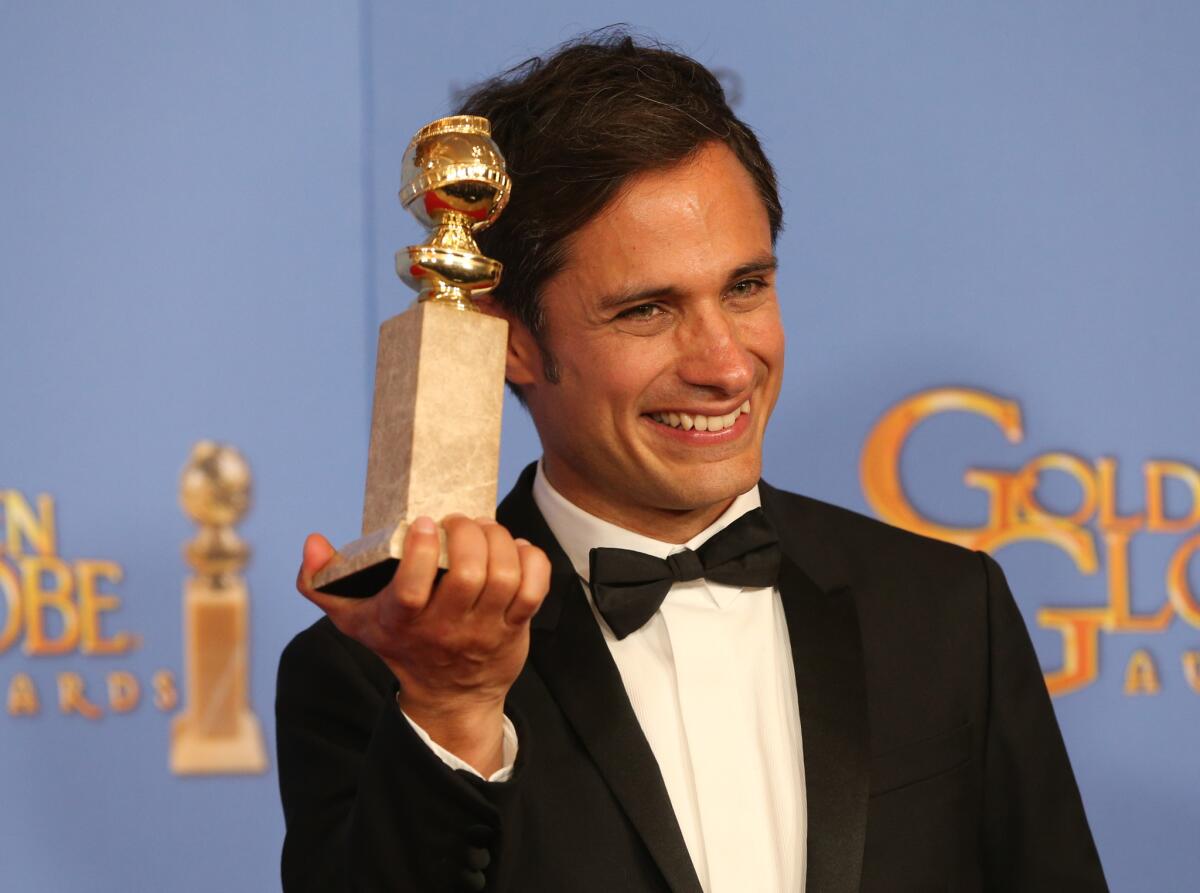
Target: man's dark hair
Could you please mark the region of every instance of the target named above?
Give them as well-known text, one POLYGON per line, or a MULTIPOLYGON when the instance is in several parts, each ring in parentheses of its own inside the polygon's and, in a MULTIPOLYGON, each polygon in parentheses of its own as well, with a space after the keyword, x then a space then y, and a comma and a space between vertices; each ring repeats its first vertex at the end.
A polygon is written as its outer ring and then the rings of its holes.
POLYGON ((543 284, 563 266, 569 236, 600 212, 617 194, 629 177, 682 162, 705 144, 718 141, 731 148, 751 176, 764 202, 774 240, 783 222, 774 171, 753 132, 733 114, 719 81, 701 63, 661 45, 637 41, 620 27, 585 35, 561 46, 546 58, 534 57, 469 90, 456 113, 485 116, 490 120, 493 137, 504 155, 512 182, 511 202, 495 224, 476 236, 483 253, 504 263, 502 282, 493 293, 500 304, 528 327, 542 347, 548 379, 556 380, 555 364, 543 344, 544 316, 539 295, 543 284))

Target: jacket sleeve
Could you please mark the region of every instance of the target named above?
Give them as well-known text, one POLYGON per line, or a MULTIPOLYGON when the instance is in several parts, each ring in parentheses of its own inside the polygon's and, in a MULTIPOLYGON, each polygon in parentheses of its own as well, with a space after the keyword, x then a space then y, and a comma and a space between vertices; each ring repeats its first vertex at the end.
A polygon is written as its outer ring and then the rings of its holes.
POLYGON ((989 656, 988 703, 985 766, 984 846, 989 890, 1029 893, 1069 890, 1078 893, 1108 890, 1077 786, 1036 655, 1024 623, 999 566, 990 557, 982 555, 987 584, 989 656))
MULTIPOLYGON (((500 890, 504 848, 515 845, 518 829, 517 798, 526 735, 511 780, 490 784, 464 771, 451 770, 421 740, 395 704, 396 680, 375 656, 337 631, 324 619, 295 638, 280 660, 276 699, 278 769, 286 832, 281 862, 284 891, 409 891, 500 890)), ((513 717, 521 735, 520 718, 513 717)))

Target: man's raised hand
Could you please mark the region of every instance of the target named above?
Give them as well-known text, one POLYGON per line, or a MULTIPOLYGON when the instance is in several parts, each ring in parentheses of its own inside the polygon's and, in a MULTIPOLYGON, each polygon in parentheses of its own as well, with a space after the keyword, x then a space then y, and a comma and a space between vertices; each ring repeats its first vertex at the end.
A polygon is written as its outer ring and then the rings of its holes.
POLYGON ((327 539, 314 533, 307 538, 296 588, 325 612, 338 629, 376 653, 399 679, 399 706, 439 744, 487 776, 502 766, 503 700, 524 665, 529 646, 529 621, 541 605, 549 586, 550 566, 544 552, 524 540, 514 538, 496 521, 451 515, 442 522, 447 536, 448 570, 438 579, 438 536, 431 518, 418 518, 411 524, 405 539, 403 557, 389 585, 367 600, 318 593, 312 586, 313 575, 335 554, 327 539))

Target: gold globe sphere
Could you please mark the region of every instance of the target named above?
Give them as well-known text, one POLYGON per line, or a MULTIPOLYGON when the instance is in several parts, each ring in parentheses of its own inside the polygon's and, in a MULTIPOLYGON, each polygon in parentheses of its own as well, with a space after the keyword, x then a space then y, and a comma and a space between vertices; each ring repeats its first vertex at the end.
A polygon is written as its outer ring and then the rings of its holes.
POLYGON ((475 116, 452 116, 437 120, 421 129, 410 142, 402 161, 400 198, 403 206, 414 214, 425 227, 434 228, 441 224, 448 213, 462 215, 470 228, 476 230, 486 227, 498 216, 508 201, 510 185, 504 158, 490 135, 490 124, 486 118, 475 116))
POLYGON ((476 116, 452 116, 436 120, 419 131, 410 142, 402 162, 400 201, 432 233, 428 243, 409 247, 396 254, 396 270, 403 281, 418 292, 418 300, 447 303, 464 310, 473 309, 472 300, 489 292, 499 283, 503 265, 481 254, 473 234, 493 223, 508 201, 511 185, 503 156, 491 137, 488 119, 476 116))
POLYGON ((249 465, 239 451, 234 447, 209 441, 201 441, 195 445, 181 476, 180 487, 180 503, 185 512, 197 523, 207 526, 227 526, 235 524, 244 516, 250 505, 252 480, 249 465))

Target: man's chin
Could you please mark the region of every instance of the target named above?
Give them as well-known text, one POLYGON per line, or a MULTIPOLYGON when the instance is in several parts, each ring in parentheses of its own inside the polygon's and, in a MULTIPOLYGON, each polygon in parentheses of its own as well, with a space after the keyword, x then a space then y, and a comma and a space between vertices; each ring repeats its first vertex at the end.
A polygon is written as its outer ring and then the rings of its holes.
POLYGON ((730 469, 714 473, 713 469, 705 467, 686 470, 672 476, 669 482, 656 487, 661 493, 660 505, 667 510, 685 512, 708 511, 726 507, 732 500, 753 488, 758 482, 762 466, 756 462, 752 468, 730 469))

